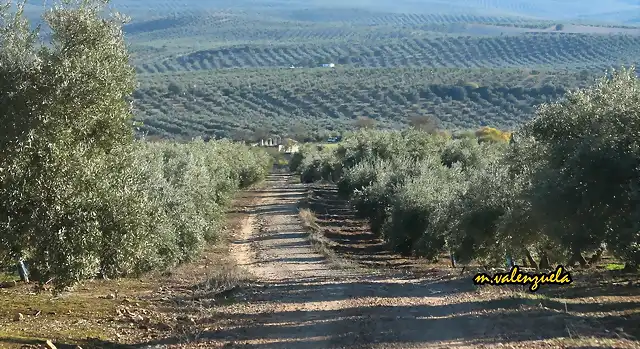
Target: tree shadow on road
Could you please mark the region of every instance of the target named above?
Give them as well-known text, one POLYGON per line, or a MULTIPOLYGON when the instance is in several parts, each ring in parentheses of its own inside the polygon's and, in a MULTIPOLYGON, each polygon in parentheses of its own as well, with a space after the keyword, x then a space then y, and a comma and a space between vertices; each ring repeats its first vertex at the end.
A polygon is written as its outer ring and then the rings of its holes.
MULTIPOLYGON (((373 277, 368 280, 350 283, 334 282, 317 278, 253 288, 249 301, 280 303, 283 310, 265 314, 220 314, 201 320, 204 327, 216 324, 222 319, 244 325, 238 328, 204 332, 201 338, 218 339, 232 339, 236 341, 261 340, 263 344, 254 344, 251 348, 329 348, 356 342, 405 344, 409 347, 419 344, 424 345, 442 342, 463 341, 468 344, 485 345, 510 342, 541 340, 567 337, 569 331, 573 337, 588 336, 602 338, 619 338, 616 328, 623 327, 627 336, 640 337, 640 317, 637 313, 625 317, 601 313, 640 308, 639 302, 623 302, 603 304, 571 304, 565 313, 565 304, 556 300, 521 297, 481 300, 451 298, 444 303, 441 297, 452 297, 451 281, 433 282, 422 281, 405 284, 380 280, 373 277), (356 299, 367 304, 332 310, 333 301, 356 299), (393 298, 395 305, 365 301, 370 297, 393 298), (297 310, 285 304, 297 304, 303 309, 297 310)), ((169 338, 156 343, 174 343, 178 338, 169 338)))
MULTIPOLYGON (((211 328, 221 321, 230 321, 239 327, 201 332, 202 340, 255 341, 259 343, 244 347, 259 348, 318 348, 349 347, 350 343, 376 343, 382 347, 394 344, 409 348, 418 345, 434 345, 440 342, 462 341, 468 345, 495 345, 499 343, 561 339, 566 337, 603 339, 640 338, 640 301, 622 301, 603 303, 572 303, 570 299, 555 299, 543 295, 514 293, 505 296, 487 299, 474 298, 475 287, 470 279, 462 278, 440 280, 416 279, 410 276, 405 279, 371 275, 349 282, 316 277, 255 286, 246 290, 246 303, 270 302, 276 311, 263 314, 232 314, 222 312, 200 319, 200 327, 211 328), (336 309, 337 301, 347 307, 336 309)), ((144 345, 179 343, 183 338, 169 338, 144 345)), ((640 291, 636 286, 635 296, 640 291)))
MULTIPOLYGON (((612 339, 619 340, 640 338, 640 288, 633 286, 624 289, 617 287, 571 287, 570 296, 563 297, 568 288, 548 287, 533 295, 522 292, 490 292, 480 294, 470 277, 456 277, 437 273, 426 277, 411 275, 366 275, 344 278, 338 276, 291 279, 254 286, 237 291, 236 301, 245 305, 268 304, 269 311, 240 313, 213 308, 197 322, 201 339, 237 343, 231 347, 272 348, 349 348, 366 342, 368 348, 378 344, 379 348, 426 346, 450 347, 449 343, 462 342, 468 346, 495 346, 501 343, 578 338, 612 339), (607 296, 608 291, 614 296, 623 294, 633 297, 599 302, 586 301, 581 298, 596 296, 607 296), (242 345, 251 340, 251 345, 242 345)), ((268 232, 242 242, 263 242, 273 246, 301 247, 309 244, 304 238, 307 232, 299 232, 293 224, 290 231, 268 232)), ((277 203, 253 208, 253 212, 261 215, 291 213, 291 204, 277 203)), ((327 211, 322 218, 331 223, 330 227, 343 228, 351 223, 352 215, 345 218, 327 211)), ((296 257, 280 258, 278 262, 309 264, 320 260, 316 257, 296 257)), ((138 347, 160 344, 180 343, 186 341, 182 335, 142 344, 138 347)), ((352 235, 356 243, 363 239, 355 230, 352 235)), ((178 304, 185 300, 177 295, 174 300, 178 304)), ((585 349, 592 347, 588 343, 578 346, 585 349)), ((293 195, 292 191, 281 194, 293 195)), ((218 297, 211 293, 210 298, 218 297)))

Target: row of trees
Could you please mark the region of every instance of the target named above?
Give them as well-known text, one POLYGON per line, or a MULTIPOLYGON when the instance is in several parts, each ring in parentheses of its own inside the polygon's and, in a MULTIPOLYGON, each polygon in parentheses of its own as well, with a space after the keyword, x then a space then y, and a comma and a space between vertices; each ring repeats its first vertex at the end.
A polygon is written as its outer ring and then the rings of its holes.
POLYGON ((414 130, 398 132, 362 130, 331 151, 306 150, 292 162, 292 167, 307 182, 323 178, 337 182, 340 194, 349 199, 357 213, 370 221, 372 231, 381 236, 398 252, 433 258, 449 250, 458 262, 468 263, 474 260, 487 265, 502 264, 506 255, 532 266, 547 268, 551 262, 587 265, 586 253, 593 253, 594 261, 606 250, 626 263, 628 268, 637 269, 640 263, 639 206, 640 184, 640 83, 634 70, 623 69, 599 80, 594 86, 570 93, 561 101, 539 106, 536 117, 512 135, 484 128, 475 135, 484 142, 469 137, 456 139, 444 133, 430 133, 414 130))
POLYGON ((207 241, 216 241, 221 230, 222 216, 234 190, 251 185, 265 176, 273 159, 265 153, 227 141, 206 142, 199 140, 186 143, 151 142, 135 139, 132 109, 128 100, 137 84, 121 32, 122 19, 117 16, 102 19, 103 1, 85 0, 54 8, 43 17, 52 31, 50 45, 41 45, 20 11, 13 13, 8 5, 1 8, 0 47, 0 211, 0 264, 27 260, 33 279, 43 282, 52 281, 59 288, 96 275, 116 277, 169 267, 195 258, 207 241))
POLYGON ((437 115, 444 128, 468 128, 483 124, 490 124, 502 128, 511 128, 532 116, 535 105, 562 97, 567 90, 592 82, 590 75, 555 73, 536 76, 525 72, 488 71, 484 72, 456 71, 435 71, 412 69, 372 71, 350 69, 337 74, 328 71, 316 74, 312 72, 299 73, 292 70, 261 72, 217 72, 216 80, 198 75, 179 76, 163 81, 145 80, 143 86, 133 93, 139 118, 145 122, 144 131, 165 136, 206 134, 244 139, 250 138, 246 130, 264 129, 270 132, 301 133, 293 128, 304 129, 305 139, 309 135, 320 135, 323 131, 342 132, 352 128, 354 120, 363 115, 376 120, 379 127, 401 127, 414 115, 437 115))
MULTIPOLYGON (((563 95, 566 91, 563 87, 559 87, 549 84, 527 88, 520 86, 480 86, 476 83, 460 81, 456 84, 433 84, 409 87, 405 85, 401 87, 380 86, 372 91, 368 91, 371 98, 378 100, 388 99, 392 102, 401 104, 416 103, 421 99, 448 98, 458 101, 469 99, 490 101, 496 99, 511 97, 520 100, 527 98, 537 100, 563 95)), ((165 97, 177 96, 206 97, 210 95, 210 91, 205 91, 192 88, 183 89, 178 83, 171 81, 168 85, 165 97)), ((278 95, 272 95, 275 91, 259 89, 255 95, 257 99, 280 99, 278 95)), ((135 93, 136 97, 142 99, 146 97, 159 97, 155 91, 141 90, 135 93)), ((231 95, 237 91, 227 90, 225 95, 231 95)), ((367 96, 362 96, 360 101, 364 102, 368 100, 367 96)))
MULTIPOLYGON (((344 41, 336 37, 330 43, 320 40, 316 42, 306 40, 276 45, 266 45, 262 43, 241 44, 199 51, 168 59, 139 62, 138 69, 147 73, 165 73, 216 69, 272 67, 289 68, 292 64, 296 67, 312 68, 324 63, 334 63, 340 66, 361 67, 428 67, 495 68, 545 66, 550 67, 571 67, 602 66, 612 62, 629 63, 634 62, 634 55, 640 45, 639 36, 613 34, 607 35, 566 33, 562 31, 526 33, 520 35, 484 37, 480 36, 445 36, 402 38, 378 40, 364 37, 344 41)), ((350 34, 346 31, 345 38, 350 34)))

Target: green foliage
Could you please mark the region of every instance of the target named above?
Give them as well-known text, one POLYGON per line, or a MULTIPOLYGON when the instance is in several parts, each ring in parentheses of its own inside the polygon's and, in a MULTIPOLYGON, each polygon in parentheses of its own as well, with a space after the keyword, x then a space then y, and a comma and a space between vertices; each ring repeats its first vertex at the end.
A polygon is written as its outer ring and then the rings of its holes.
POLYGON ((436 154, 420 164, 421 170, 419 174, 407 181, 406 185, 401 188, 393 199, 393 204, 389 216, 388 223, 384 228, 384 236, 397 251, 404 254, 414 254, 424 256, 428 258, 434 258, 438 256, 446 245, 446 240, 442 228, 439 216, 445 214, 447 205, 457 191, 463 188, 463 172, 460 166, 455 166, 451 168, 442 165, 440 157, 436 154))
POLYGON ((125 98, 135 89, 134 71, 127 61, 128 57, 118 24, 119 19, 96 20, 98 11, 94 4, 84 3, 76 9, 59 9, 46 14, 45 19, 52 31, 50 46, 37 47, 36 36, 18 11, 14 16, 6 7, 3 12, 4 22, 1 31, 0 75, 3 100, 0 145, 3 151, 0 157, 1 194, 4 205, 0 214, 3 228, 3 245, 17 257, 29 246, 33 266, 46 277, 55 275, 65 282, 87 277, 103 263, 110 269, 133 269, 135 262, 104 251, 103 245, 122 243, 122 250, 118 253, 135 255, 144 251, 145 229, 125 229, 136 219, 130 216, 125 219, 114 219, 112 213, 138 210, 132 206, 142 207, 130 185, 136 178, 136 172, 132 171, 128 145, 132 142, 131 112, 125 98))
POLYGON ((637 267, 640 263, 640 237, 635 229, 637 218, 635 203, 639 194, 637 185, 640 174, 637 164, 640 159, 638 139, 637 135, 640 129, 640 85, 634 69, 612 71, 611 76, 602 78, 591 88, 570 93, 564 102, 542 105, 535 120, 526 127, 523 134, 534 139, 542 164, 533 175, 533 189, 530 194, 533 206, 533 211, 549 220, 542 231, 555 238, 572 253, 598 248, 605 241, 610 249, 637 267))
POLYGON ((270 168, 272 161, 271 157, 264 152, 224 140, 209 142, 196 140, 188 143, 178 143, 160 142, 156 143, 140 142, 137 163, 145 177, 140 192, 150 195, 154 204, 153 211, 159 221, 155 227, 161 244, 157 249, 157 260, 162 261, 164 267, 192 260, 197 257, 205 242, 216 242, 222 228, 224 213, 230 202, 233 192, 239 188, 244 188, 264 178, 270 168))
POLYGON ((640 152, 637 136, 640 132, 640 82, 634 69, 623 69, 599 80, 594 86, 569 93, 566 99, 540 106, 534 119, 514 134, 487 127, 465 137, 450 137, 413 130, 403 132, 363 130, 350 135, 330 154, 307 161, 304 153, 299 170, 304 173, 306 167, 317 169, 325 166, 322 162, 330 161, 332 167, 342 167, 341 177, 337 182, 340 195, 349 199, 358 216, 368 219, 373 232, 381 236, 398 252, 433 258, 448 250, 463 264, 476 260, 484 265, 501 265, 506 254, 519 260, 537 255, 542 260, 548 259, 565 264, 586 263, 582 254, 604 247, 635 269, 640 265, 640 241, 637 210, 640 152))
POLYGON ((456 214, 450 216, 450 238, 449 245, 458 261, 466 264, 474 259, 483 261, 483 265, 499 265, 504 259, 505 252, 509 251, 512 256, 516 256, 514 248, 518 248, 522 245, 514 244, 508 233, 499 229, 501 220, 510 206, 508 168, 498 157, 485 154, 485 163, 468 172, 469 176, 467 180, 465 192, 458 196, 451 207, 456 214))
POLYGON ((140 77, 140 86, 135 93, 134 105, 137 119, 145 123, 140 130, 165 137, 210 135, 255 140, 255 131, 263 129, 270 133, 294 137, 300 140, 326 139, 329 135, 340 134, 356 128, 355 118, 362 115, 375 118, 377 129, 401 128, 408 126, 413 115, 433 115, 437 120, 438 126, 444 129, 475 129, 482 123, 505 129, 513 129, 533 116, 536 104, 557 100, 569 89, 588 86, 595 76, 592 69, 586 76, 574 71, 545 71, 538 75, 530 75, 528 70, 508 69, 495 70, 479 69, 392 68, 386 69, 342 68, 333 70, 310 69, 223 69, 218 71, 144 75, 140 77), (167 94, 166 90, 171 81, 182 86, 183 95, 167 94), (479 87, 466 86, 465 80, 474 80, 479 87), (459 89, 466 91, 462 100, 453 99, 461 97, 459 89))
POLYGON ((134 142, 133 116, 127 99, 135 88, 135 78, 121 32, 122 19, 116 15, 106 18, 100 16, 104 5, 97 1, 83 1, 58 6, 44 17, 52 32, 50 45, 40 47, 20 11, 13 15, 6 6, 2 12, 4 25, 0 29, 0 85, 2 100, 0 115, 0 207, 0 259, 27 258, 35 279, 44 282, 52 278, 58 288, 100 274, 106 277, 118 277, 171 266, 195 258, 207 240, 214 241, 219 234, 222 215, 233 191, 239 187, 245 187, 263 178, 270 167, 270 157, 243 146, 223 141, 205 143, 201 140, 185 144, 134 142))
POLYGON ((298 173, 300 173, 300 178, 302 183, 311 183, 322 179, 327 180, 334 180, 340 175, 340 170, 332 151, 320 147, 303 149, 300 153, 301 159, 299 164, 295 167, 298 173))
POLYGON ((289 171, 292 172, 297 172, 299 167, 301 164, 305 156, 304 149, 300 149, 300 151, 293 154, 291 159, 289 162, 289 171))
POLYGON ((481 146, 478 141, 478 140, 470 138, 466 138, 462 139, 458 139, 450 141, 442 150, 441 159, 443 164, 448 167, 451 167, 458 162, 463 168, 475 167, 481 161, 480 156, 482 155, 479 151, 481 146))

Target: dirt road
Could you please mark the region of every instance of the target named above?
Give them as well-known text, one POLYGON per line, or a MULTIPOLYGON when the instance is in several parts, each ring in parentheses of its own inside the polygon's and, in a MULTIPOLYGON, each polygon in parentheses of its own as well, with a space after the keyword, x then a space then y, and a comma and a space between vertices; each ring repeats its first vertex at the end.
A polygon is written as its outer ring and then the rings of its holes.
POLYGON ((448 289, 443 285, 426 285, 417 280, 390 279, 368 275, 361 271, 338 269, 313 249, 307 238, 307 234, 298 217, 298 202, 306 194, 302 184, 292 184, 288 175, 274 174, 269 179, 268 186, 261 194, 253 215, 249 216, 243 230, 243 240, 233 248, 239 264, 246 267, 263 283, 265 287, 252 304, 254 325, 237 338, 236 344, 245 344, 258 348, 401 348, 424 347, 423 336, 443 341, 456 338, 455 332, 465 331, 464 327, 452 327, 448 321, 428 323, 428 319, 418 320, 430 313, 427 309, 441 302, 442 297, 455 290, 448 289))
MULTIPOLYGON (((424 279, 399 275, 374 275, 368 272, 337 268, 314 250, 299 219, 297 205, 306 192, 301 184, 292 183, 290 175, 274 174, 268 178, 267 187, 258 193, 259 197, 246 220, 238 241, 231 250, 239 264, 253 274, 261 284, 241 296, 247 301, 219 308, 217 317, 228 322, 209 337, 228 347, 274 348, 436 348, 537 347, 587 347, 574 340, 569 344, 562 338, 578 334, 583 326, 592 327, 589 322, 570 313, 563 313, 537 305, 536 301, 512 299, 480 299, 470 280, 454 281, 432 278, 424 279)), ((589 348, 599 347, 597 342, 589 341, 589 348)), ((602 342, 603 347, 617 347, 606 343, 602 342)))

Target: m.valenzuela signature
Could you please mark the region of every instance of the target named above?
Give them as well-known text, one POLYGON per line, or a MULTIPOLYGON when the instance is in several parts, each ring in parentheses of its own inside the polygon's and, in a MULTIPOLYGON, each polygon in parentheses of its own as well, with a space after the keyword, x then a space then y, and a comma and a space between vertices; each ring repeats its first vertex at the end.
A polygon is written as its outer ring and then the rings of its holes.
POLYGON ((563 266, 559 265, 554 272, 547 274, 542 273, 538 274, 522 273, 517 266, 512 267, 509 273, 497 273, 493 276, 490 276, 484 273, 480 273, 475 275, 473 280, 475 285, 481 285, 485 284, 494 285, 525 285, 530 284, 529 288, 531 292, 536 292, 539 288, 540 285, 551 284, 558 284, 567 285, 572 283, 573 281, 569 272, 565 271, 563 266))

